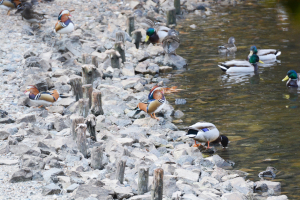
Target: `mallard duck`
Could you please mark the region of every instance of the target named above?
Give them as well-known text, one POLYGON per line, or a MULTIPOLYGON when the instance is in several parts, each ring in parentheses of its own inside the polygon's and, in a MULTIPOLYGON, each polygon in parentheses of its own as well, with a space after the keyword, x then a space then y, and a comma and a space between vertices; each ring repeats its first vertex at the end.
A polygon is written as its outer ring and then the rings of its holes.
POLYGON ((201 144, 197 144, 196 141, 201 142, 206 142, 208 143, 208 147, 206 148, 210 148, 209 146, 209 142, 212 142, 217 140, 221 142, 221 143, 224 148, 227 147, 228 143, 229 142, 227 137, 220 134, 218 130, 214 124, 207 122, 199 122, 191 126, 189 126, 189 129, 187 133, 187 136, 194 139, 195 140, 195 144, 194 147, 199 147, 200 145, 201 144))
POLYGON ((256 54, 254 54, 250 57, 249 62, 245 60, 237 60, 227 61, 218 65, 223 71, 226 71, 226 73, 230 73, 235 72, 239 73, 244 72, 253 72, 258 70, 257 62, 263 63, 256 54))
POLYGON ((176 31, 172 29, 171 29, 168 31, 168 35, 162 40, 163 46, 165 53, 170 54, 176 54, 175 52, 178 47, 179 47, 180 43, 180 41, 176 31))
POLYGON ((260 60, 265 61, 273 61, 271 60, 275 61, 277 57, 277 56, 281 55, 281 51, 280 51, 273 49, 261 49, 259 50, 255 47, 257 46, 251 46, 249 55, 248 56, 248 60, 251 56, 251 55, 256 53, 259 56, 260 60))
POLYGON ((13 9, 16 9, 21 2, 18 0, 0 0, 0 8, 8 10, 7 15, 10 15, 10 11, 13 9))
POLYGON ((38 23, 40 28, 41 28, 40 22, 41 24, 45 18, 44 15, 46 14, 41 14, 33 11, 32 8, 32 4, 27 2, 24 2, 19 5, 16 12, 17 13, 21 12, 21 14, 22 18, 26 20, 31 25, 37 23, 38 23))
POLYGON ((146 32, 146 37, 145 42, 148 42, 148 40, 153 44, 159 43, 163 43, 162 42, 167 35, 168 37, 168 33, 170 29, 170 28, 163 26, 159 26, 157 29, 153 28, 148 28, 146 32))
POLYGON ((139 103, 137 106, 136 111, 134 115, 135 115, 143 111, 149 114, 151 117, 152 118, 159 120, 155 115, 155 113, 160 111, 163 107, 165 105, 166 101, 164 94, 163 95, 164 88, 156 86, 152 88, 148 96, 148 102, 146 103, 139 103))
POLYGON ((55 26, 55 27, 54 31, 60 34, 66 34, 71 32, 74 31, 75 26, 74 25, 70 18, 71 17, 70 12, 75 11, 73 10, 65 10, 61 11, 58 17, 58 20, 55 26))
POLYGON ((234 43, 235 43, 235 39, 234 37, 230 37, 228 40, 228 44, 224 44, 224 45, 218 47, 218 49, 219 53, 231 53, 237 51, 237 48, 234 43))
POLYGON ((289 70, 287 73, 286 77, 281 81, 287 81, 286 86, 291 87, 298 87, 300 84, 300 74, 297 74, 295 70, 289 70))
POLYGON ((56 90, 55 90, 51 92, 39 92, 39 91, 36 86, 32 85, 28 85, 30 86, 27 86, 25 92, 23 92, 27 95, 29 95, 29 99, 34 100, 50 102, 52 103, 60 100, 61 99, 60 97, 64 98, 65 96, 60 95, 58 91, 56 90))

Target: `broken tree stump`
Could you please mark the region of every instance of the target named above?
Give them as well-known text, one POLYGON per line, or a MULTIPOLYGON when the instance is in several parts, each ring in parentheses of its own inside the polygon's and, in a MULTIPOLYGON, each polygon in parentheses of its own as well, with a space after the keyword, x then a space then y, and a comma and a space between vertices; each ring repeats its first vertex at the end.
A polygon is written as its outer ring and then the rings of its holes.
POLYGON ((148 192, 148 188, 149 172, 149 168, 147 167, 140 167, 138 173, 138 193, 139 195, 143 195, 143 194, 148 192))
POLYGON ((96 71, 96 69, 95 65, 91 64, 86 64, 82 66, 82 84, 93 84, 94 79, 96 71))
POLYGON ((95 115, 91 114, 89 115, 88 115, 85 121, 85 123, 87 126, 88 131, 90 134, 90 136, 93 141, 97 141, 96 134, 96 119, 95 115))
POLYGON ((75 130, 77 134, 77 146, 79 150, 83 155, 86 159, 87 157, 87 152, 86 135, 86 131, 87 127, 86 124, 78 124, 77 128, 75 130))
POLYGON ((77 136, 75 129, 77 128, 78 124, 80 124, 84 123, 84 118, 81 116, 71 116, 71 126, 70 130, 73 140, 76 140, 77 136))
POLYGON ((99 170, 103 169, 103 163, 102 165, 103 155, 103 151, 101 147, 97 146, 98 147, 93 147, 92 151, 91 152, 91 167, 94 169, 99 169, 99 170))
POLYGON ((163 169, 159 168, 158 168, 154 170, 154 175, 152 187, 153 187, 151 199, 154 200, 162 200, 163 192, 163 177, 164 173, 163 169))
POLYGON ((127 33, 130 35, 128 36, 132 36, 132 32, 134 31, 134 16, 130 16, 129 18, 128 16, 127 23, 127 33))
POLYGON ((92 100, 91 113, 95 115, 96 116, 103 115, 104 113, 102 108, 102 104, 101 93, 100 91, 93 91, 92 94, 92 100))
POLYGON ((116 175, 116 179, 119 180, 120 183, 123 184, 124 176, 125 168, 126 164, 126 160, 125 159, 121 159, 118 163, 117 166, 116 175))
POLYGON ((125 48, 124 43, 120 42, 116 42, 115 45, 115 50, 119 52, 122 62, 122 63, 126 62, 125 53, 125 48))
POLYGON ((172 24, 176 24, 176 10, 175 9, 171 9, 167 11, 167 26, 168 26, 172 24))
POLYGON ((78 108, 77 113, 79 116, 83 116, 85 119, 88 115, 89 111, 89 100, 87 99, 79 99, 78 102, 78 108))
POLYGON ((135 31, 133 32, 134 36, 133 34, 134 42, 132 43, 134 43, 137 49, 139 49, 139 45, 141 42, 142 36, 141 31, 135 31))
POLYGON ((176 14, 178 15, 181 14, 180 4, 180 0, 174 0, 174 6, 176 10, 176 14))
POLYGON ((72 92, 75 97, 76 101, 77 101, 82 98, 83 98, 82 85, 82 78, 80 77, 73 77, 75 78, 70 78, 68 82, 68 84, 72 85, 71 86, 72 92))
POLYGON ((93 89, 93 85, 91 84, 84 84, 86 85, 82 85, 83 94, 83 98, 86 99, 90 100, 89 101, 89 109, 91 108, 92 96, 93 89))

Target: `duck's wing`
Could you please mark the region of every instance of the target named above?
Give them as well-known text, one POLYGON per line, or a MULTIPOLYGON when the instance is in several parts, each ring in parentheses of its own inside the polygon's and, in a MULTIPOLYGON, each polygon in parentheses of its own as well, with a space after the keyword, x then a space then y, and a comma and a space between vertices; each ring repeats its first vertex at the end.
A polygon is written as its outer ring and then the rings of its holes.
POLYGON ((224 45, 217 47, 220 49, 230 49, 235 47, 235 45, 230 43, 228 44, 224 44, 224 45))
POLYGON ((213 129, 211 128, 215 128, 217 127, 213 124, 208 122, 197 122, 197 123, 191 126, 189 126, 189 129, 197 130, 197 131, 207 128, 213 129))
POLYGON ((64 28, 63 23, 59 21, 58 20, 55 26, 55 31, 57 32, 62 29, 64 28))
POLYGON ((258 50, 258 51, 257 55, 260 56, 271 54, 274 54, 275 55, 278 51, 274 49, 262 49, 258 50))
MULTIPOLYGON (((7 6, 5 7, 15 8, 15 4, 11 1, 3 1, 2 5, 7 6)), ((16 5, 17 5, 17 4, 16 3, 16 5)))
POLYGON ((222 65, 229 67, 253 67, 248 61, 244 60, 230 60, 232 61, 227 61, 221 64, 222 65))
POLYGON ((30 16, 32 16, 30 17, 38 20, 42 20, 45 19, 45 15, 47 14, 43 14, 35 12, 32 11, 30 16))
POLYGON ((164 100, 160 99, 158 100, 153 100, 150 102, 149 103, 147 108, 147 112, 150 113, 156 112, 154 111, 157 110, 164 102, 164 100))
POLYGON ((178 37, 178 36, 169 35, 167 36, 162 40, 164 51, 168 54, 175 53, 175 51, 180 45, 180 41, 178 37))

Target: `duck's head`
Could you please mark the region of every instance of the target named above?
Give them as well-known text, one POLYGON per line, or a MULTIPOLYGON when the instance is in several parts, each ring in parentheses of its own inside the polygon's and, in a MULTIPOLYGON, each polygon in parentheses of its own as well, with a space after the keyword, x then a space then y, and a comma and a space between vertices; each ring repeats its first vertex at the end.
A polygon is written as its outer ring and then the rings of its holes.
POLYGON ((258 50, 257 50, 256 46, 251 46, 250 51, 249 57, 250 56, 254 55, 252 54, 257 54, 258 50))
POLYGON ((35 95, 39 93, 39 90, 35 87, 37 86, 32 85, 28 85, 26 88, 25 92, 24 93, 24 94, 29 95, 31 93, 35 95))
POLYGON ((148 28, 146 32, 146 37, 145 41, 146 43, 149 39, 149 37, 151 37, 154 33, 155 35, 155 29, 153 28, 148 28))
POLYGON ((70 12, 73 12, 75 10, 63 10, 59 13, 58 18, 58 20, 62 20, 61 19, 63 15, 68 15, 66 16, 71 17, 70 12))
POLYGON ((221 143, 224 149, 225 148, 228 146, 229 141, 228 137, 227 137, 223 135, 220 136, 221 143))
POLYGON ((289 70, 287 73, 286 77, 281 81, 286 81, 290 79, 297 79, 298 78, 297 74, 295 70, 289 70))
POLYGON ((229 45, 230 44, 234 44, 235 42, 235 38, 234 37, 230 37, 228 40, 229 45))
POLYGON ((17 12, 16 10, 15 14, 22 12, 27 8, 27 9, 31 9, 32 8, 32 4, 28 2, 21 2, 17 7, 17 12))

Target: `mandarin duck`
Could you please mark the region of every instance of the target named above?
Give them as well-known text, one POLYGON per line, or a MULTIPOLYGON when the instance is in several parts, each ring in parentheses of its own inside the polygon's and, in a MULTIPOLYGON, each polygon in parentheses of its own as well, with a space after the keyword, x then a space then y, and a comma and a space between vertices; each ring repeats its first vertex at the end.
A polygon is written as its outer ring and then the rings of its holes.
POLYGON ((59 13, 58 18, 58 20, 55 26, 54 31, 60 34, 65 34, 70 33, 75 30, 74 29, 75 27, 73 22, 71 21, 70 16, 71 16, 70 13, 71 12, 75 10, 63 10, 59 13))
POLYGON ((227 61, 218 65, 221 69, 227 73, 241 73, 245 72, 245 73, 249 72, 253 72, 258 70, 257 62, 263 63, 256 54, 252 54, 249 60, 250 61, 242 60, 235 60, 227 61))
POLYGON ((162 40, 163 46, 165 53, 170 54, 175 54, 176 56, 175 50, 179 47, 180 43, 180 41, 178 35, 176 31, 172 29, 171 28, 168 32, 168 35, 162 40))
POLYGON ((199 122, 191 126, 189 126, 189 129, 186 135, 190 138, 192 138, 195 140, 195 144, 194 147, 199 147, 200 145, 201 144, 197 144, 196 141, 201 142, 206 142, 208 143, 208 147, 206 148, 210 148, 209 143, 217 141, 218 142, 220 141, 223 147, 223 148, 227 147, 229 141, 227 137, 220 134, 218 130, 214 124, 206 122, 199 122))
POLYGON ((232 53, 238 50, 237 49, 237 48, 234 43, 235 43, 235 39, 234 37, 230 37, 228 40, 228 44, 224 44, 224 45, 218 47, 218 52, 221 53, 232 53))
POLYGON ((29 24, 30 22, 30 27, 33 24, 37 23, 39 24, 39 28, 41 28, 40 22, 41 24, 45 18, 44 15, 46 14, 41 14, 33 11, 32 8, 32 4, 27 2, 24 2, 19 5, 16 12, 17 13, 21 12, 21 14, 22 18, 26 20, 29 24))
POLYGON ((146 103, 139 103, 137 106, 136 110, 137 110, 134 115, 135 115, 143 111, 149 114, 151 117, 152 118, 159 120, 155 115, 155 113, 160 111, 163 107, 165 105, 166 101, 164 94, 164 88, 156 86, 154 86, 151 90, 148 96, 148 102, 146 103))
POLYGON ((300 74, 297 74, 295 70, 289 70, 287 73, 286 77, 281 81, 287 81, 286 84, 287 87, 299 87, 300 85, 300 74))
POLYGON ((8 10, 7 15, 10 15, 10 11, 13 9, 16 9, 21 2, 18 0, 0 0, 0 6, 3 10, 4 9, 8 10))
POLYGON ((39 91, 36 86, 32 85, 28 85, 24 93, 27 95, 29 95, 29 99, 34 100, 41 101, 39 102, 44 103, 45 102, 50 103, 48 102, 53 103, 57 101, 61 100, 61 98, 66 98, 66 96, 60 95, 58 91, 56 90, 55 90, 51 92, 39 92, 39 91))
POLYGON ((249 56, 248 54, 248 58, 249 60, 252 55, 253 54, 257 54, 262 61, 275 61, 277 57, 277 56, 281 55, 281 51, 280 51, 273 49, 259 49, 259 50, 255 47, 257 46, 251 46, 249 56))

